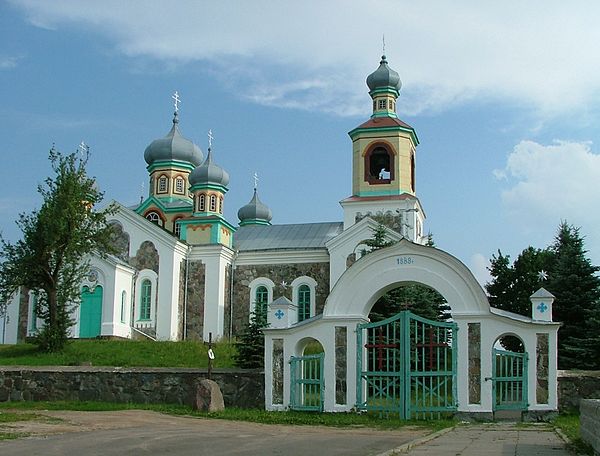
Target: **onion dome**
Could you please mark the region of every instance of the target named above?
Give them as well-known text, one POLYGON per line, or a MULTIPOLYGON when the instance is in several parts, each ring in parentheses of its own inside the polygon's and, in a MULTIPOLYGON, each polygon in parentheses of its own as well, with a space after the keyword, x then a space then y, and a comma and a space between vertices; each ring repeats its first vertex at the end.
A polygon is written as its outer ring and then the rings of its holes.
POLYGON ((144 158, 147 164, 151 166, 154 162, 161 161, 181 161, 190 163, 194 166, 198 166, 203 161, 203 154, 200 148, 191 141, 183 137, 179 131, 178 126, 178 119, 177 112, 174 112, 173 126, 168 134, 163 138, 154 140, 146 149, 144 153, 144 158))
POLYGON ((206 160, 201 165, 196 167, 190 174, 189 179, 190 186, 201 184, 211 184, 226 187, 229 182, 229 174, 221 167, 213 162, 211 149, 209 147, 206 160))
POLYGON ((382 55, 379 67, 367 77, 366 82, 370 90, 372 91, 378 88, 392 88, 398 91, 400 90, 402 84, 398 73, 389 67, 385 55, 382 55))
POLYGON ((250 224, 254 223, 259 224, 269 224, 272 218, 272 212, 269 207, 262 203, 258 197, 256 188, 254 190, 254 194, 250 202, 238 210, 238 217, 240 220, 240 225, 250 224))

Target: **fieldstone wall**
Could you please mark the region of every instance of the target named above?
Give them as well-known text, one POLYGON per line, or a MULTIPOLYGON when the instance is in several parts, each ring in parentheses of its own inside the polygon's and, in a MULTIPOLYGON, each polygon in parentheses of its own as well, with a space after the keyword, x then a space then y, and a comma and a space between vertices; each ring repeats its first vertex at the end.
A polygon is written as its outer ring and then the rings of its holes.
POLYGON ((580 430, 582 439, 593 447, 596 454, 600 454, 600 435, 598 432, 600 429, 600 399, 582 399, 580 405, 580 430))
POLYGON ((600 399, 600 371, 558 371, 558 395, 559 411, 566 411, 579 409, 580 399, 600 399))
POLYGON ((536 404, 547 404, 549 396, 548 384, 549 366, 549 335, 546 333, 538 333, 536 336, 537 340, 536 345, 536 364, 537 368, 536 377, 536 404))
POLYGON ((134 257, 131 257, 129 263, 131 266, 139 271, 145 269, 149 269, 153 271, 158 274, 159 272, 159 255, 157 250, 154 245, 151 241, 144 241, 140 246, 134 257))
POLYGON ((17 329, 17 341, 22 342, 26 340, 28 329, 29 298, 29 289, 21 286, 19 293, 19 305, 17 329))
POLYGON ((481 404, 481 323, 468 323, 468 365, 469 399, 469 404, 481 404))
MULTIPOLYGON (((79 367, 47 367, 41 368, 25 367, 0 367, 0 402, 61 400, 147 403, 192 405, 196 395, 196 388, 201 380, 207 378, 206 369, 137 368, 79 367)), ((257 370, 214 369, 211 377, 219 386, 223 394, 226 407, 253 408, 264 409, 264 372, 257 370)))
POLYGON ((329 293, 329 263, 318 263, 277 264, 265 265, 239 265, 234 270, 234 284, 233 297, 234 301, 233 318, 233 335, 239 334, 247 324, 249 320, 250 300, 250 290, 249 285, 251 281, 262 276, 274 281, 273 300, 285 296, 293 302, 292 289, 289 285, 295 279, 302 276, 312 277, 317 282, 316 295, 316 315, 321 314, 327 297, 329 293), (282 282, 288 284, 283 287, 282 282))
POLYGON ((203 323, 205 303, 204 304, 205 294, 205 265, 200 261, 190 261, 188 264, 189 271, 188 272, 187 310, 186 317, 186 338, 189 340, 203 340, 203 323))
POLYGON ((129 262, 129 258, 130 236, 124 229, 120 222, 112 220, 107 223, 112 228, 111 237, 111 242, 116 251, 115 251, 114 255, 126 262, 129 262))
POLYGON ((345 405, 347 402, 347 384, 346 380, 347 376, 347 327, 335 326, 335 371, 336 381, 335 385, 336 391, 336 404, 340 404, 345 405))

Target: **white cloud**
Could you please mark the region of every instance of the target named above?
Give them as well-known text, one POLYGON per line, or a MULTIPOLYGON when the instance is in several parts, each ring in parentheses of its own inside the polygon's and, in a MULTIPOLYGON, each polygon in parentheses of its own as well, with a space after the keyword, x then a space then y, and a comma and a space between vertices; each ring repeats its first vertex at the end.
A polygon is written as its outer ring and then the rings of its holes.
POLYGON ((494 174, 505 174, 507 187, 501 194, 503 204, 513 223, 518 224, 523 232, 554 232, 560 220, 566 220, 570 223, 582 227, 582 234, 586 235, 586 246, 596 258, 600 258, 600 214, 598 210, 600 198, 600 154, 592 152, 592 143, 557 141, 550 145, 544 145, 531 141, 521 141, 508 156, 506 167, 502 170, 496 170, 494 174))
POLYGON ((17 67, 19 62, 22 58, 21 56, 0 56, 0 70, 5 69, 12 69, 17 67))
POLYGON ((364 110, 364 88, 356 83, 376 68, 382 33, 386 36, 388 59, 407 86, 398 106, 401 111, 410 114, 441 110, 472 99, 501 101, 531 107, 547 115, 587 109, 590 98, 597 97, 600 87, 600 53, 591 51, 593 45, 600 41, 600 30, 596 19, 600 14, 600 3, 543 0, 525 2, 510 0, 502 2, 443 1, 433 0, 421 2, 388 0, 366 2, 345 0, 289 2, 223 0, 218 2, 117 0, 93 1, 69 0, 14 0, 14 5, 23 10, 33 25, 57 30, 67 25, 89 30, 109 38, 120 52, 130 56, 181 62, 200 61, 214 69, 216 75, 245 89, 243 95, 256 102, 308 109, 332 110, 331 106, 345 99, 344 105, 332 109, 339 113, 354 113, 364 110), (312 81, 320 81, 302 90, 289 89, 312 81), (359 103, 349 96, 357 93, 363 94, 359 103))

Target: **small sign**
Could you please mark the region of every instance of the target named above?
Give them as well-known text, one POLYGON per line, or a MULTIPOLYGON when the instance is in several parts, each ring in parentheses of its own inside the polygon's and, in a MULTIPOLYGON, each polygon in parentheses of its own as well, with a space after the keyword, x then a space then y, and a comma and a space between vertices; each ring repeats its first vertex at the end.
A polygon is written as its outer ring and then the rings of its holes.
POLYGON ((209 347, 208 352, 208 357, 210 360, 214 360, 215 359, 215 355, 211 347, 210 349, 209 347))

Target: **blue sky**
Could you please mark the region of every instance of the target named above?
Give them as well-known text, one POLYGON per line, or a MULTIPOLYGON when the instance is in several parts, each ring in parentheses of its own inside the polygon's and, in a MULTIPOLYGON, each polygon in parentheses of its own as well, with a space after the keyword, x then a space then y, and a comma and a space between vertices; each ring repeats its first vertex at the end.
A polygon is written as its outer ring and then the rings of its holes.
POLYGON ((129 205, 138 202, 147 176, 143 157, 144 147, 170 130, 173 109, 171 95, 176 89, 181 96, 180 125, 182 133, 206 151, 208 129, 213 129, 215 160, 232 176, 225 206, 227 219, 237 223, 236 211, 252 197, 252 174, 258 172, 260 198, 273 209, 273 224, 342 220, 339 202, 351 192, 351 142, 346 133, 369 117, 371 104, 364 78, 378 67, 384 33, 387 58, 404 82, 398 102, 398 116, 415 128, 421 142, 417 152, 417 193, 428 216, 425 229, 432 232, 438 246, 462 259, 483 282, 486 261, 498 248, 514 257, 526 246, 548 246, 561 219, 580 227, 593 263, 600 264, 600 55, 595 49, 600 41, 600 5, 589 2, 528 1, 483 2, 335 1, 276 2, 262 1, 137 1, 25 0, 0 2, 0 137, 2 141, 0 228, 8 240, 19 236, 14 221, 19 213, 40 205, 35 188, 50 172, 47 153, 53 142, 60 151, 72 152, 83 139, 92 149, 90 169, 107 197, 129 205))

